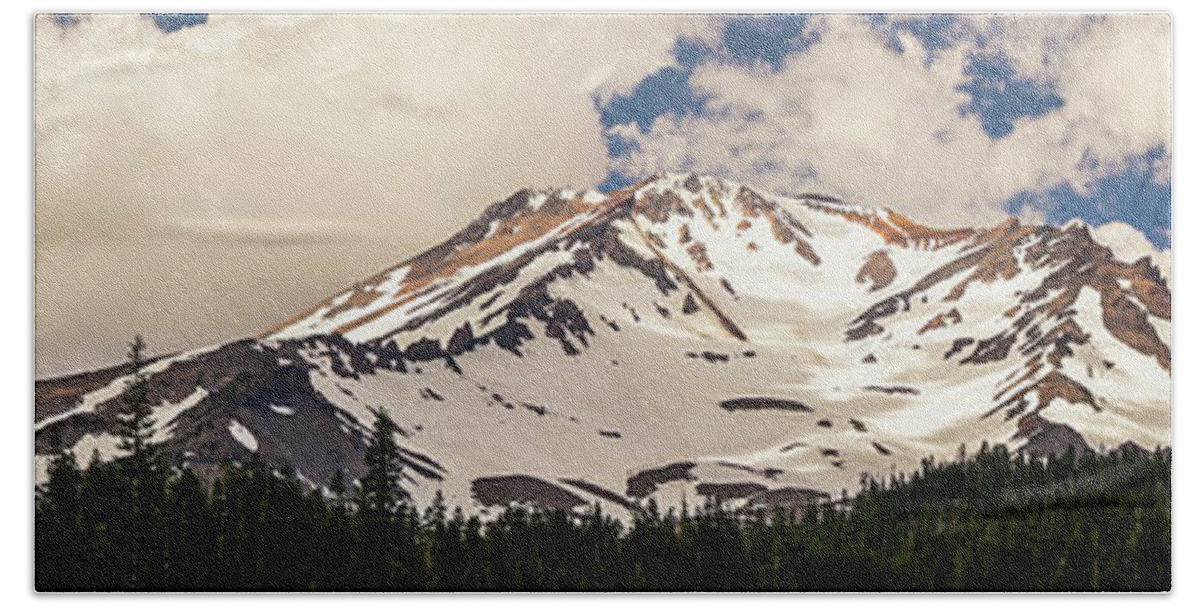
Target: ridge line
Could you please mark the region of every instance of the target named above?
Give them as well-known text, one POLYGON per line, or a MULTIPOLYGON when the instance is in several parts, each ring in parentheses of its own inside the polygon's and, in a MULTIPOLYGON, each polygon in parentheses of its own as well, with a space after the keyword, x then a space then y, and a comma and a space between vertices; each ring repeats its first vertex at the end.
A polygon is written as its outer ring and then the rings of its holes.
POLYGON ((738 325, 715 304, 704 291, 700 289, 684 270, 666 258, 661 252, 657 250, 638 224, 635 218, 631 217, 630 222, 633 226, 635 231, 655 256, 668 268, 672 270, 680 281, 686 284, 701 301, 717 318, 724 329, 734 337, 743 342, 749 342, 748 338, 738 325))

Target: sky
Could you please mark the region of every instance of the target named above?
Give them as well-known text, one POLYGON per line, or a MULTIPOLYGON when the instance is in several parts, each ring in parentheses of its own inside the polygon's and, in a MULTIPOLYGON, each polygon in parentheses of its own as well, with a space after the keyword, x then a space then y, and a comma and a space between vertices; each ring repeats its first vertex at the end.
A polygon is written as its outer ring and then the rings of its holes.
POLYGON ((1149 255, 1169 273, 1171 240, 1172 24, 1166 15, 459 15, 213 15, 209 14, 39 15, 35 35, 35 374, 42 377, 117 363, 132 332, 143 332, 155 352, 171 352, 254 334, 363 277, 444 240, 488 205, 525 186, 614 189, 657 171, 692 171, 725 177, 781 194, 820 192, 865 205, 891 208, 934 226, 992 225, 1011 215, 1028 222, 1061 224, 1078 217, 1129 259, 1149 255))

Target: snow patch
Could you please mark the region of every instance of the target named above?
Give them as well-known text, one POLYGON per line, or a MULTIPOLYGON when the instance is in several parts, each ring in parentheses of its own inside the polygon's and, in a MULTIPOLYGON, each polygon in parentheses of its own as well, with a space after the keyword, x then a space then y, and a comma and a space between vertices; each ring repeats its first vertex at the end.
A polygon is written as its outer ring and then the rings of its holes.
POLYGON ((126 454, 120 447, 121 439, 114 435, 106 433, 86 434, 73 446, 72 451, 79 467, 85 467, 90 464, 94 456, 98 457, 100 462, 107 462, 126 454))
POLYGON ((598 204, 607 200, 607 196, 600 192, 594 190, 590 190, 584 194, 583 199, 585 202, 593 204, 598 204))
MULTIPOLYGON (((120 396, 127 388, 132 376, 128 374, 117 377, 105 386, 84 395, 77 407, 53 416, 48 417, 36 422, 34 427, 35 433, 52 424, 79 414, 94 412, 100 404, 120 396)), ((148 376, 164 371, 171 365, 177 362, 183 362, 215 350, 223 345, 217 344, 168 357, 144 366, 141 371, 148 376)))
POLYGON ((257 439, 251 431, 241 423, 235 419, 230 419, 228 430, 233 438, 245 447, 252 452, 257 452, 259 446, 257 439))
POLYGON ((173 431, 172 424, 177 417, 185 411, 193 407, 209 395, 208 391, 203 388, 197 388, 195 391, 177 403, 171 404, 164 400, 161 406, 154 410, 152 416, 154 423, 152 441, 157 442, 164 441, 170 437, 173 431))
POLYGON ((547 194, 540 193, 530 198, 527 204, 527 208, 532 211, 537 211, 547 200, 549 198, 547 194))

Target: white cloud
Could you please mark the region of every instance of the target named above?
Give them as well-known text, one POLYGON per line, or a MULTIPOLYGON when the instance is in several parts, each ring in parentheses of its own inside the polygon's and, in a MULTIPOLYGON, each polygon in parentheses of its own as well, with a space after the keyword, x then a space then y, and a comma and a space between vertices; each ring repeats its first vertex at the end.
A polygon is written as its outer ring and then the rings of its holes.
POLYGON ((1027 204, 1018 209, 1016 216, 1021 223, 1028 225, 1041 225, 1047 223, 1046 215, 1044 211, 1027 204))
POLYGON ((524 186, 596 184, 606 174, 605 146, 592 95, 627 89, 645 74, 671 63, 676 37, 708 27, 701 17, 636 16, 264 15, 214 15, 203 25, 164 35, 150 20, 134 15, 95 15, 70 28, 60 28, 49 15, 37 19, 35 76, 37 373, 91 366, 118 356, 128 333, 148 332, 158 349, 174 349, 256 332, 353 281, 439 242, 490 203, 524 186))
POLYGON ((1114 253, 1118 260, 1128 263, 1133 263, 1144 257, 1149 257, 1152 264, 1159 268, 1169 287, 1171 286, 1172 260, 1172 254, 1171 249, 1158 251, 1142 232, 1130 225, 1122 222, 1110 222, 1093 229, 1093 234, 1097 242, 1109 247, 1114 253))
POLYGON ((1160 144, 1171 150, 1172 92, 1172 37, 1170 16, 1165 14, 1114 15, 1023 19, 1018 26, 1011 23, 1012 17, 982 17, 993 33, 988 43, 1004 51, 1022 73, 1053 82, 1056 89, 1068 102, 1065 115, 1079 124, 1075 133, 1088 140, 1095 154, 1103 158, 1116 158, 1160 144))
MULTIPOLYGON (((37 19, 35 72, 36 372, 41 375, 110 362, 133 330, 145 331, 164 351, 250 334, 362 277, 438 242, 489 203, 525 185, 590 185, 604 178, 607 160, 594 100, 628 92, 645 75, 673 63, 672 48, 681 34, 715 41, 719 30, 711 17, 671 15, 521 16, 227 15, 167 36, 138 15, 96 15, 64 30, 47 15, 37 19)), ((1002 213, 997 203, 1013 192, 1070 179, 1081 188, 1089 173, 1076 167, 1084 149, 1108 162, 1170 138, 1170 24, 1167 17, 1023 18, 1019 28, 982 16, 976 23, 1028 73, 1054 82, 1068 106, 1035 122, 1021 120, 1013 134, 995 143, 958 112, 965 46, 947 49, 926 69, 923 52, 896 55, 856 18, 822 18, 823 40, 776 74, 708 64, 694 78, 721 113, 703 118, 660 118, 648 135, 625 130, 644 150, 621 167, 636 173, 685 167, 721 173, 780 190, 825 190, 861 202, 894 206, 932 224, 991 223, 1002 213), (740 119, 742 111, 763 109, 762 120, 740 119)))
POLYGON ((327 219, 316 219, 297 217, 283 217, 266 219, 229 216, 215 217, 182 217, 171 220, 169 226, 183 234, 205 239, 258 242, 276 242, 319 241, 330 238, 356 239, 361 228, 351 226, 344 222, 327 219))
POLYGON ((1066 106, 1035 120, 1018 120, 1012 133, 996 141, 987 137, 975 116, 963 117, 959 109, 969 96, 955 88, 965 81, 962 71, 974 46, 973 36, 940 53, 928 64, 915 39, 902 34, 901 41, 911 51, 899 55, 888 48, 879 33, 857 16, 833 16, 820 19, 821 41, 802 55, 792 56, 778 73, 710 63, 698 69, 692 85, 712 100, 705 116, 660 117, 646 135, 627 125, 617 130, 642 150, 617 165, 633 175, 657 168, 714 172, 776 190, 829 192, 859 203, 893 207, 934 225, 986 224, 1000 220, 1006 200, 1024 189, 1041 189, 1065 180, 1082 190, 1092 178, 1159 143, 1170 146, 1170 22, 1167 16, 1109 17, 1103 20, 1074 16, 980 17, 974 26, 989 37, 989 48, 1003 50, 1019 66, 1037 65, 1032 77, 1054 83, 1066 106), (1100 161, 1097 168, 1080 162, 1086 156, 1100 161))

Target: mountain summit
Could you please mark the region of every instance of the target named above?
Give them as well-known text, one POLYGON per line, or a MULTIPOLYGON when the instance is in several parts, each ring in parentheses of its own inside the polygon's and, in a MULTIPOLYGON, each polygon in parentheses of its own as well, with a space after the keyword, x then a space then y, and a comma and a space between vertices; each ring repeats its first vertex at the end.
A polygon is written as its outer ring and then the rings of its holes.
MULTIPOLYGON (((1014 219, 993 227, 937 231, 891 211, 859 208, 820 195, 774 196, 723 180, 693 175, 663 175, 619 191, 523 190, 492 206, 447 242, 364 280, 258 336, 156 360, 148 367, 158 438, 188 466, 200 468, 257 454, 273 465, 291 464, 306 481, 320 487, 339 469, 358 475, 367 432, 381 408, 399 424, 408 491, 422 504, 440 489, 448 502, 484 511, 513 502, 571 508, 601 502, 607 510, 628 511, 651 496, 669 504, 715 499, 749 505, 792 506, 858 486, 861 474, 913 470, 925 456, 952 457, 961 444, 1004 443, 1030 454, 1170 443, 1170 289, 1149 259, 1123 263, 1084 226, 1023 226, 1014 219)), ((128 367, 116 367, 37 383, 35 425, 39 480, 54 435, 72 446, 81 463, 116 454, 115 426, 128 367)))

